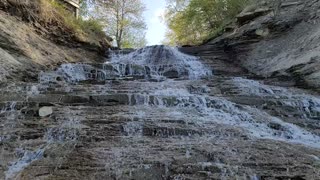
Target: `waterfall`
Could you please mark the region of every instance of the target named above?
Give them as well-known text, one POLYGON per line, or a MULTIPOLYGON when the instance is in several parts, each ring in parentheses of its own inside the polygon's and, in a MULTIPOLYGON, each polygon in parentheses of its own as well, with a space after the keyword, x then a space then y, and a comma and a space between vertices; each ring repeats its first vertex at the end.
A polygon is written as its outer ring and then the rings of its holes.
MULTIPOLYGON (((112 53, 111 60, 99 66, 87 64, 64 64, 54 72, 40 76, 40 82, 44 83, 50 81, 59 81, 64 80, 69 83, 75 83, 83 81, 92 80, 104 81, 113 78, 120 79, 124 77, 134 77, 134 79, 148 80, 153 79, 158 81, 163 80, 162 84, 163 88, 152 90, 145 89, 146 92, 135 93, 129 91, 125 96, 127 100, 127 105, 134 106, 139 106, 169 108, 176 110, 178 114, 181 109, 193 109, 198 111, 201 118, 197 118, 198 123, 209 121, 234 126, 238 126, 247 130, 250 135, 259 138, 273 139, 299 143, 316 147, 320 146, 315 142, 320 141, 319 137, 302 129, 297 126, 283 122, 281 119, 270 116, 254 108, 250 108, 244 107, 240 108, 233 103, 223 98, 213 97, 207 95, 209 87, 203 86, 197 88, 189 87, 182 83, 181 87, 177 88, 172 87, 175 82, 168 79, 198 80, 212 76, 212 70, 201 63, 199 58, 181 53, 176 48, 165 46, 149 46, 126 54, 112 53), (283 128, 278 129, 273 129, 271 124, 277 124, 283 128)), ((252 80, 248 80, 243 78, 234 78, 226 82, 233 85, 236 92, 241 95, 278 98, 284 97, 281 102, 283 106, 288 106, 302 111, 306 118, 319 117, 320 100, 311 96, 293 95, 283 88, 264 85, 252 80)), ((129 136, 143 134, 143 123, 132 122, 122 127, 129 136)))
POLYGON ((182 76, 186 76, 190 79, 198 79, 212 75, 212 71, 204 66, 199 60, 199 58, 181 53, 177 48, 166 46, 150 46, 135 51, 129 54, 123 55, 113 55, 111 61, 108 63, 116 66, 118 71, 122 76, 127 75, 133 75, 137 73, 142 73, 145 75, 150 75, 154 77, 166 77, 177 78, 182 76), (136 71, 139 67, 143 71, 136 71))
POLYGON ((47 83, 59 83, 62 81, 73 83, 89 80, 104 81, 110 79, 125 77, 132 77, 136 79, 151 79, 159 81, 168 78, 176 78, 199 79, 212 76, 212 71, 201 63, 198 57, 187 55, 182 53, 176 48, 165 46, 149 46, 151 47, 146 47, 127 54, 122 55, 117 53, 113 53, 111 60, 97 67, 89 64, 64 64, 54 72, 44 72, 40 73, 39 78, 40 83, 44 84, 47 83))
MULTIPOLYGON (((213 71, 202 63, 202 59, 179 52, 176 48, 164 46, 150 46, 125 54, 113 53, 111 59, 104 63, 71 63, 63 64, 54 71, 39 73, 39 83, 26 83, 16 88, 8 87, 0 90, 3 96, 0 105, 0 117, 1 126, 0 143, 7 144, 8 150, 2 148, 3 170, 3 178, 10 180, 27 175, 38 177, 37 170, 44 174, 48 171, 53 172, 50 177, 54 178, 70 170, 77 172, 74 176, 97 175, 93 178, 120 179, 141 179, 140 174, 147 175, 145 179, 183 179, 186 172, 198 179, 202 177, 217 179, 228 179, 239 173, 243 179, 260 179, 262 169, 251 166, 265 161, 264 156, 278 158, 277 153, 281 148, 280 155, 295 163, 302 163, 301 167, 313 167, 311 162, 306 156, 312 155, 313 161, 319 161, 320 138, 318 129, 320 116, 320 97, 301 90, 268 85, 256 80, 250 80, 243 77, 234 77, 219 75, 213 76, 213 71), (42 107, 47 107, 51 110, 46 117, 40 117, 39 112, 42 107), (293 157, 297 152, 299 152, 299 158, 293 157), (305 151, 310 153, 305 155, 305 151)), ((266 166, 274 168, 272 162, 267 161, 266 166)), ((281 171, 286 168, 281 164, 281 171)))

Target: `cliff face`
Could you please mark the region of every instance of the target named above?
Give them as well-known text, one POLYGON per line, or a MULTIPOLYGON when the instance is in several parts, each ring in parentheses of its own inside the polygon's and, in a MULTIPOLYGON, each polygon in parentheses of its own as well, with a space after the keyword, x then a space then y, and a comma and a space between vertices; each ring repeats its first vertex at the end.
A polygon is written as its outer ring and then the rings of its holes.
POLYGON ((299 86, 305 88, 310 87, 316 89, 320 87, 320 63, 319 56, 320 38, 319 11, 320 1, 316 0, 282 0, 281 6, 278 11, 273 3, 265 2, 261 2, 255 7, 251 7, 245 10, 237 18, 237 23, 230 27, 228 27, 228 31, 221 36, 211 40, 199 47, 183 48, 184 51, 202 56, 209 61, 223 60, 235 64, 239 65, 251 73, 267 78, 277 78, 289 83, 282 83, 299 86))
POLYGON ((14 80, 19 80, 28 81, 37 80, 37 75, 39 71, 47 69, 52 69, 59 64, 69 62, 91 62, 103 60, 104 50, 108 48, 107 40, 102 40, 101 42, 97 40, 90 41, 90 39, 80 39, 73 34, 67 29, 63 29, 59 26, 53 23, 46 27, 42 25, 35 20, 35 17, 27 17, 19 5, 10 4, 5 1, 0 3, 0 82, 2 83, 14 80))

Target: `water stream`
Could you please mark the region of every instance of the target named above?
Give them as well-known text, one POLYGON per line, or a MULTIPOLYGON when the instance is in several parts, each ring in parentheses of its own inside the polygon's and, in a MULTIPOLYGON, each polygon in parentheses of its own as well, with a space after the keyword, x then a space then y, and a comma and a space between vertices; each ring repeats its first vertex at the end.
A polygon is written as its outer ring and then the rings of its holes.
MULTIPOLYGON (((39 77, 39 84, 31 84, 23 90, 9 93, 26 94, 26 103, 37 104, 34 108, 39 108, 41 103, 47 106, 53 106, 53 115, 42 119, 49 124, 45 129, 39 145, 29 148, 16 147, 17 158, 10 162, 5 173, 7 179, 13 179, 32 164, 42 160, 44 152, 60 145, 65 148, 64 155, 57 159, 56 166, 62 165, 65 156, 71 155, 77 144, 84 140, 80 138, 94 134, 90 139, 103 139, 105 134, 115 131, 111 136, 121 136, 123 141, 136 140, 146 141, 153 137, 166 138, 172 141, 178 141, 184 149, 184 158, 193 159, 192 145, 188 138, 199 138, 197 143, 211 143, 226 138, 231 138, 222 129, 230 129, 251 141, 266 140, 273 142, 281 142, 316 149, 320 148, 320 137, 316 130, 301 126, 299 121, 312 122, 320 118, 320 98, 315 95, 304 94, 297 90, 266 85, 257 81, 251 80, 241 77, 223 77, 220 83, 215 82, 214 71, 201 63, 201 59, 181 53, 175 48, 164 46, 151 46, 126 54, 113 54, 111 59, 107 62, 102 64, 63 64, 57 70, 49 72, 40 72, 39 77), (115 108, 106 112, 103 108, 111 106, 115 108), (102 123, 96 125, 90 121, 102 123), (119 129, 116 123, 121 124, 119 129), (278 115, 278 111, 283 114, 278 115)), ((129 142, 125 148, 113 146, 107 156, 115 161, 107 159, 105 168, 110 171, 117 166, 116 177, 122 177, 122 168, 128 166, 125 162, 129 157, 130 149, 134 149, 136 145, 129 142)), ((3 122, 9 122, 17 111, 15 100, 3 105, 0 114, 4 118, 3 122)), ((197 166, 207 169, 219 162, 198 162, 197 166)), ((140 167, 153 168, 148 163, 134 167, 130 167, 130 176, 135 176, 131 173, 140 167)), ((169 173, 171 164, 167 158, 163 157, 165 166, 165 174, 169 173)), ((252 179, 260 179, 254 172, 246 177, 252 179)), ((9 138, 8 134, 1 134, 1 142, 9 138)), ((148 149, 144 145, 140 152, 148 153, 148 149)), ((225 177, 227 172, 221 172, 220 178, 225 177)), ((312 125, 316 126, 318 122, 312 125)))

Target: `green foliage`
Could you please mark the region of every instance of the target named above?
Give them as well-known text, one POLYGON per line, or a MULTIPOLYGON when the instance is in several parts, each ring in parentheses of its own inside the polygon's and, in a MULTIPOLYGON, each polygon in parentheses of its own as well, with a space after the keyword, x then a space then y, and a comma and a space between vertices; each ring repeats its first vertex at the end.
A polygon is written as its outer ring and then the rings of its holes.
POLYGON ((142 48, 146 46, 147 42, 145 37, 145 33, 138 32, 136 33, 129 33, 125 35, 122 41, 122 48, 142 48))
POLYGON ((99 20, 103 25, 108 35, 115 39, 116 46, 119 48, 136 48, 141 47, 146 45, 145 35, 146 25, 142 16, 145 9, 145 7, 141 0, 87 0, 83 0, 91 3, 91 12, 89 13, 89 17, 93 17, 99 20))
POLYGON ((75 23, 76 24, 78 25, 79 29, 83 30, 84 32, 88 32, 92 33, 99 34, 103 33, 104 35, 103 27, 98 20, 91 19, 85 20, 81 19, 83 18, 78 18, 75 23))
MULTIPOLYGON (((109 46, 111 39, 105 34, 104 29, 100 22, 91 18, 81 19, 83 18, 76 18, 70 11, 66 10, 65 4, 61 4, 59 0, 22 0, 15 0, 11 7, 15 9, 17 16, 24 18, 22 19, 28 22, 33 23, 38 27, 41 26, 45 29, 47 34, 55 36, 59 34, 63 34, 63 37, 57 39, 58 41, 63 40, 74 40, 80 42, 102 46, 109 46)), ((84 2, 90 2, 90 0, 80 0, 84 2)))
POLYGON ((106 37, 104 30, 103 32, 103 27, 98 20, 91 19, 85 20, 81 17, 77 18, 71 13, 65 9, 63 5, 55 1, 50 1, 51 5, 58 11, 58 13, 62 18, 63 22, 62 24, 67 27, 70 31, 72 31, 77 35, 80 40, 83 40, 83 38, 95 38, 99 38, 106 37))
POLYGON ((205 40, 220 33, 228 23, 232 21, 236 15, 242 11, 245 6, 249 4, 253 0, 168 0, 167 13, 165 18, 167 22, 168 26, 170 30, 167 34, 167 39, 166 43, 169 44, 183 45, 186 44, 192 45, 201 43, 205 40))
POLYGON ((89 2, 86 0, 80 0, 80 13, 81 17, 85 17, 88 16, 89 12, 89 2))

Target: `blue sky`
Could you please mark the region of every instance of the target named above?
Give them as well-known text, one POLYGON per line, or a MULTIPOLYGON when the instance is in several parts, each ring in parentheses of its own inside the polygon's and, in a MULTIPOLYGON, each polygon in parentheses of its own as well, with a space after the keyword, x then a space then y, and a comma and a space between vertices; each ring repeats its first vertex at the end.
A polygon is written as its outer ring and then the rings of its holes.
POLYGON ((148 42, 148 45, 154 45, 161 44, 161 41, 164 39, 166 28, 165 24, 163 23, 159 17, 159 16, 163 15, 165 8, 166 3, 165 0, 142 0, 146 6, 147 9, 144 15, 147 25, 148 30, 147 31, 146 37, 148 42))

